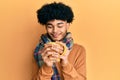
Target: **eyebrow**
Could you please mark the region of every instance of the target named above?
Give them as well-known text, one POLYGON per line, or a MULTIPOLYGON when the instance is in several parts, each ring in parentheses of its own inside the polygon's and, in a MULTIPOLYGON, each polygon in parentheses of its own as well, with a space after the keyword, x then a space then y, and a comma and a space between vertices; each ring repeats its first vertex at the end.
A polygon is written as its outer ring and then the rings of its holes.
MULTIPOLYGON (((63 22, 59 22, 61 23, 57 23, 57 25, 64 24, 63 22)), ((46 25, 53 25, 51 23, 47 23, 46 25)))
POLYGON ((57 23, 57 25, 64 24, 63 22, 59 22, 61 23, 57 23))
POLYGON ((46 25, 53 25, 51 23, 47 23, 46 25))

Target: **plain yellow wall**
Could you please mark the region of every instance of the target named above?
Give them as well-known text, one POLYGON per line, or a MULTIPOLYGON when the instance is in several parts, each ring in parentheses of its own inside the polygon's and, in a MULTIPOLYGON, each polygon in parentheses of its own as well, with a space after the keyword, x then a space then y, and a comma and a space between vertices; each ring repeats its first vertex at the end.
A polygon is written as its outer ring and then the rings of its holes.
POLYGON ((39 40, 39 36, 44 32, 44 28, 40 25, 38 24, 36 16, 36 10, 41 7, 44 3, 56 1, 62 1, 72 7, 75 14, 75 19, 71 26, 69 30, 73 33, 73 35, 75 42, 80 44, 84 46, 86 48, 87 56, 87 76, 88 80, 120 80, 120 1, 110 0, 57 0, 7 0, 3 0, 1 1, 0 2, 0 80, 29 80, 31 79, 32 63, 32 55, 35 47, 39 40))

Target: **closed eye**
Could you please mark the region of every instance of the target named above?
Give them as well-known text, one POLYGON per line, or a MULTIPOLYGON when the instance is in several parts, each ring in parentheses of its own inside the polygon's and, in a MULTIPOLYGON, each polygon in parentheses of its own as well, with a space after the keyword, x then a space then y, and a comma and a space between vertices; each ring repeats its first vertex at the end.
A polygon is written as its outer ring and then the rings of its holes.
POLYGON ((50 25, 46 25, 47 28, 52 28, 54 26, 50 25))
POLYGON ((58 26, 58 28, 62 28, 64 26, 58 26))

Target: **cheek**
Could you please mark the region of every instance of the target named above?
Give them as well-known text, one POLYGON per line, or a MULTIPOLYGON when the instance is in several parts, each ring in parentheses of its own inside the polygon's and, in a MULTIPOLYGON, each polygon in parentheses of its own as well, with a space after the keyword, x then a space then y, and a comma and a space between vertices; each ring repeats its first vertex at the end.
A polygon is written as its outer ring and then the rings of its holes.
POLYGON ((46 29, 47 32, 50 33, 52 32, 52 29, 46 29))
POLYGON ((63 28, 61 31, 61 32, 66 33, 67 29, 68 28, 63 28))

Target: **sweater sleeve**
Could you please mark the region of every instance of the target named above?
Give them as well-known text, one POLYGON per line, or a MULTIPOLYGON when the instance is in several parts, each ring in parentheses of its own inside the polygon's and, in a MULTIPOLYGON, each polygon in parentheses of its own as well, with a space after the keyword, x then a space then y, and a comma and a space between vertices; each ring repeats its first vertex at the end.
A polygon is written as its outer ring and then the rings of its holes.
POLYGON ((33 72, 32 77, 33 75, 32 80, 51 80, 51 75, 52 77, 53 73, 52 67, 48 67, 44 64, 39 68, 36 62, 35 62, 33 66, 33 72))
POLYGON ((80 47, 77 51, 77 52, 73 54, 79 54, 77 55, 76 55, 76 59, 74 64, 73 65, 70 63, 69 63, 65 66, 62 67, 62 69, 64 80, 86 80, 86 57, 85 53, 86 53, 84 48, 82 47, 80 47))

